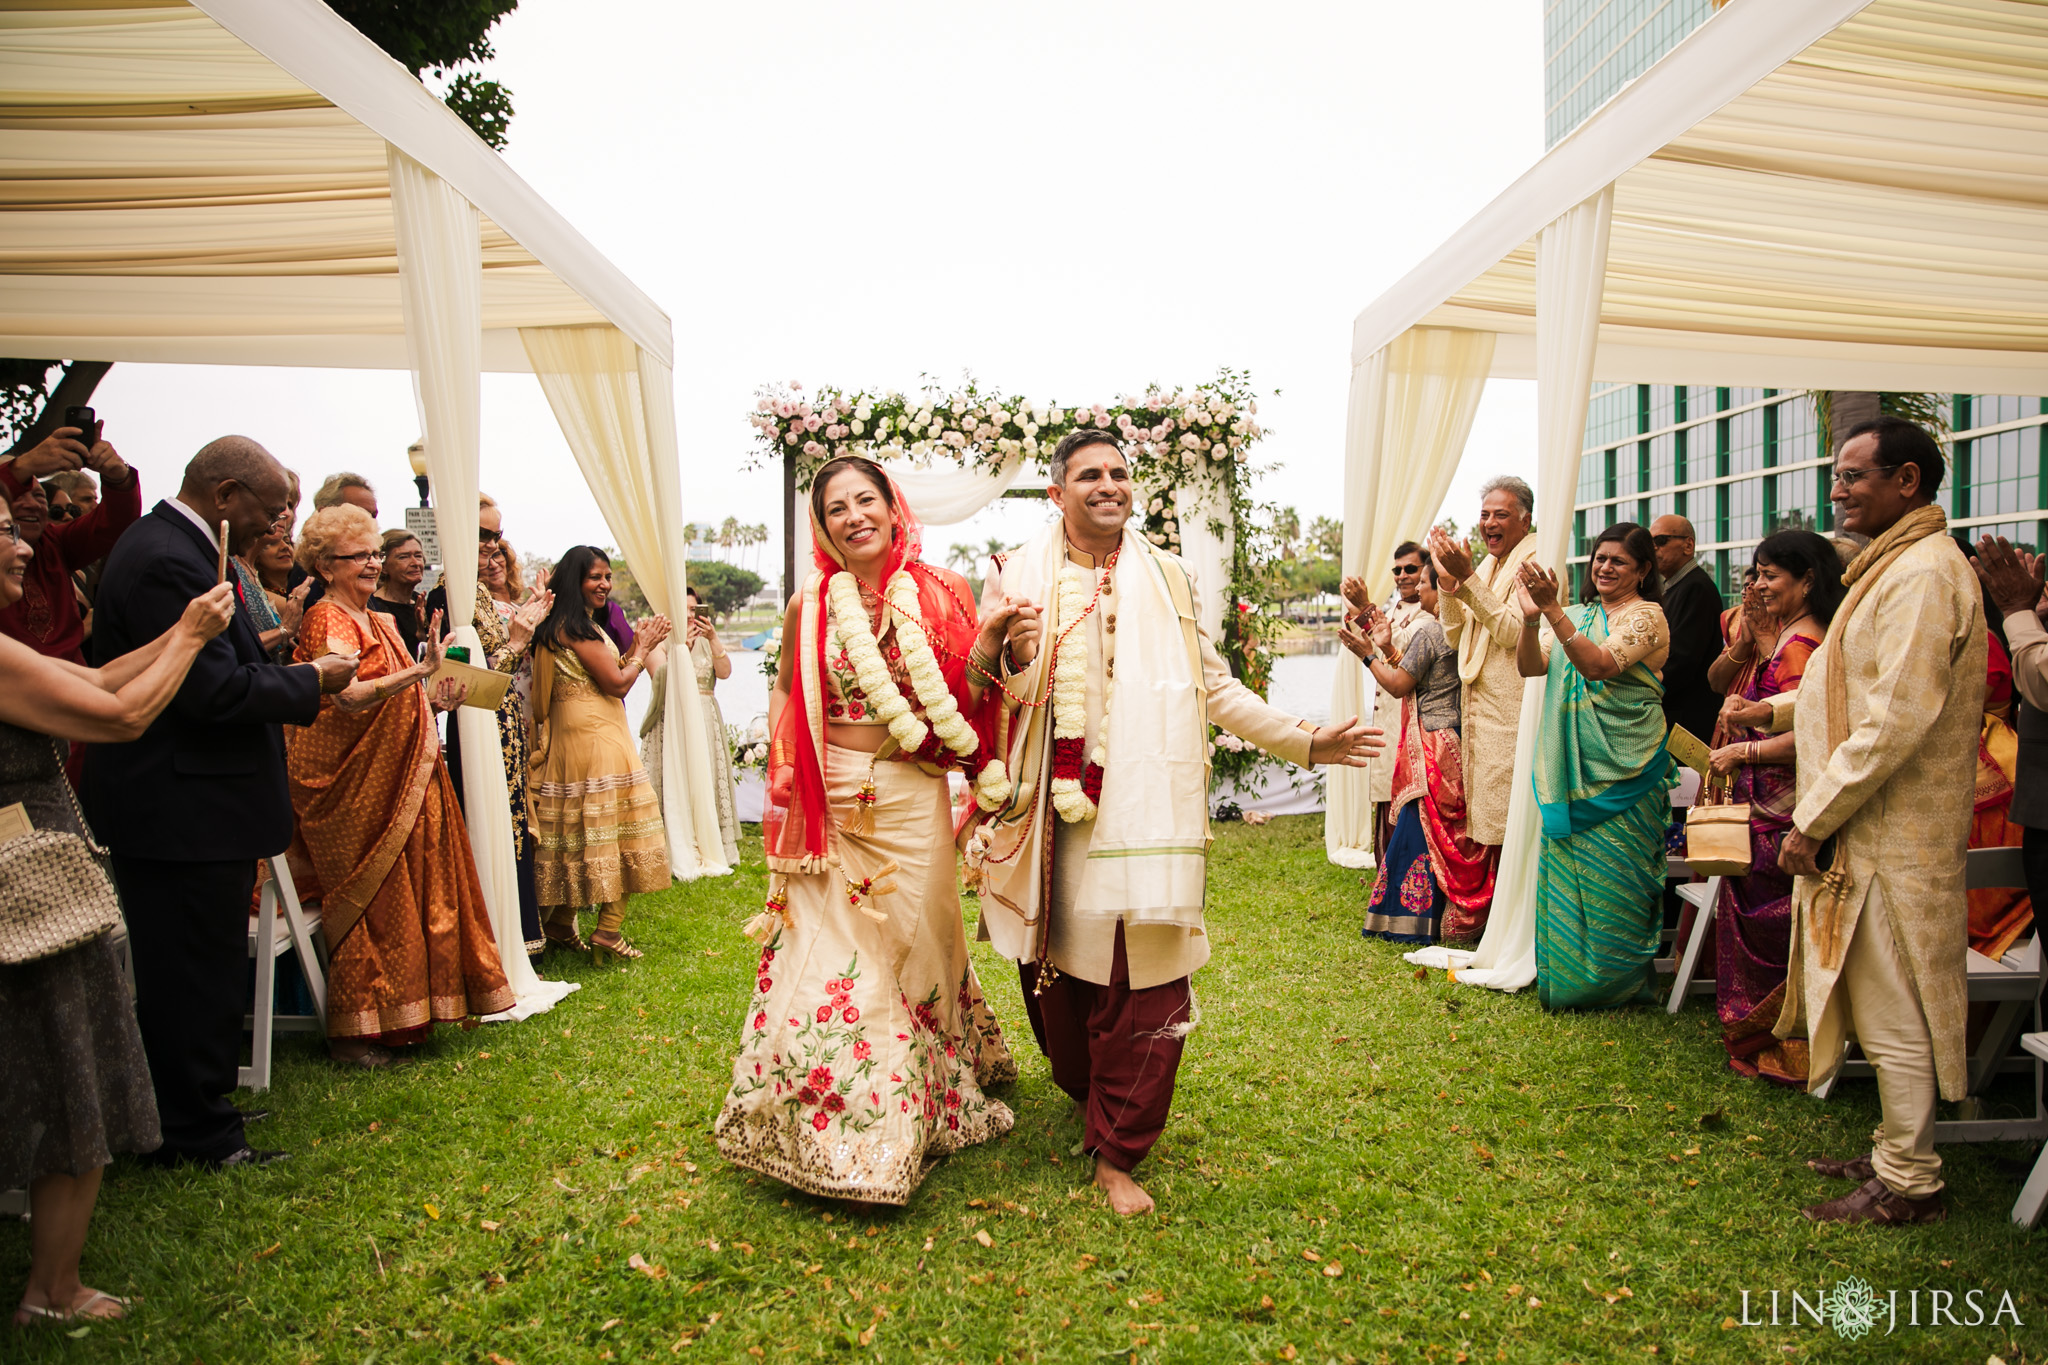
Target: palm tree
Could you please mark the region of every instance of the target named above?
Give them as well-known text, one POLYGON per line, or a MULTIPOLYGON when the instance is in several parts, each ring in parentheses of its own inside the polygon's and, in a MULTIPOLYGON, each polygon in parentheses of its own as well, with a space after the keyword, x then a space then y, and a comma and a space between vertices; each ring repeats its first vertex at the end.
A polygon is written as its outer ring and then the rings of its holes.
POLYGON ((740 525, 736 517, 729 515, 718 527, 716 540, 721 549, 729 553, 735 544, 740 525))

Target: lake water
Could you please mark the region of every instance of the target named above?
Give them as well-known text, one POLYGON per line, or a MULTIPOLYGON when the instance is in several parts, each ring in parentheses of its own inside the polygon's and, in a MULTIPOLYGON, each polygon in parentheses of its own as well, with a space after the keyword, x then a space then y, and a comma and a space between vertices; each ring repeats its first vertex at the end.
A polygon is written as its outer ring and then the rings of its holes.
MULTIPOLYGON (((1319 724, 1328 722, 1331 691, 1339 659, 1350 662, 1350 656, 1334 649, 1330 652, 1284 655, 1276 658, 1269 700, 1278 708, 1319 724)), ((766 717, 770 681, 761 670, 761 651, 730 649, 733 666, 732 677, 719 683, 715 692, 723 715, 728 725, 745 727, 755 716, 766 717)), ((627 699, 628 717, 635 734, 649 704, 650 684, 637 681, 627 699)))

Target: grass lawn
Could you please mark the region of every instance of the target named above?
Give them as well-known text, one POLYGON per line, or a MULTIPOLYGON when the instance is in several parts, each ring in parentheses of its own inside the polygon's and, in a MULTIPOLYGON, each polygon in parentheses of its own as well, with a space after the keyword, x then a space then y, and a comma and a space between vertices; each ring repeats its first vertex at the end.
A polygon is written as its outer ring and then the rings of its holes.
MULTIPOLYGON (((1818 1182, 1803 1158, 1863 1151, 1877 1112, 1872 1084, 1846 1084, 1828 1106, 1727 1072, 1710 1008, 1547 1017, 1533 1001, 1416 977, 1393 948, 1357 935, 1366 888, 1323 859, 1319 817, 1221 827, 1210 881, 1215 960, 1196 979, 1205 1019, 1188 1047, 1171 1126, 1141 1175, 1159 1199, 1159 1216, 1119 1222, 1092 1192, 1075 1122, 1031 1042, 1013 968, 976 948, 980 977, 1023 1065, 1013 1134, 938 1165, 908 1210, 861 1217, 728 1168, 710 1142, 757 953, 738 931, 764 890, 757 837, 738 876, 643 899, 629 928, 650 956, 629 969, 552 966, 584 984, 556 1011, 518 1026, 443 1032, 423 1065, 389 1077, 338 1073, 304 1039, 284 1043, 259 1142, 294 1152, 280 1167, 225 1176, 150 1172, 124 1161, 110 1173, 86 1255, 87 1282, 140 1299, 131 1319, 80 1335, 0 1333, 0 1359, 177 1362, 503 1362, 872 1359, 887 1361, 1987 1361, 2048 1360, 2048 1237, 2009 1224, 2020 1145, 1946 1148, 1953 1216, 1945 1226, 1903 1231, 1817 1229, 1795 1209, 1848 1187, 1818 1182), (1898 1297, 1898 1330, 1851 1341, 1830 1328, 1740 1325, 1770 1317, 1852 1275, 1898 1297), (1934 1289, 1951 1292, 1959 1324, 1971 1289, 1983 1290, 1983 1325, 1907 1326, 1913 1290, 1925 1325, 1934 1289), (2023 1325, 1989 1323, 2006 1290, 2023 1325)), ((0 1227, 0 1267, 11 1286, 26 1276, 27 1230, 0 1227)))

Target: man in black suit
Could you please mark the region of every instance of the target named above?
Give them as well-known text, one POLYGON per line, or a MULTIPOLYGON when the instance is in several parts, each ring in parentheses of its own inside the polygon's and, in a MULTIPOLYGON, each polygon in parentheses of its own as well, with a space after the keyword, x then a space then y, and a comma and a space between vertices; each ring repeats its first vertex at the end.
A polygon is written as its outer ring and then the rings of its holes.
POLYGON ((1650 528, 1670 638, 1669 656, 1662 672, 1665 689, 1663 707, 1667 723, 1681 726, 1703 742, 1711 744, 1714 724, 1723 700, 1707 682, 1707 669, 1722 648, 1719 620, 1723 602, 1712 577, 1697 563, 1693 527, 1683 516, 1667 515, 1656 518, 1650 528))
MULTIPOLYGON (((155 1159, 223 1166, 266 1163, 284 1154, 251 1151, 243 1134, 243 1116, 226 1098, 236 1087, 247 988, 247 928, 257 859, 283 853, 293 833, 281 723, 311 724, 323 692, 337 692, 353 678, 355 660, 332 655, 313 665, 279 666, 269 661, 244 602, 226 631, 203 647, 174 700, 137 742, 88 749, 85 784, 93 828, 110 849, 131 936, 139 1023, 154 1083, 164 1141, 155 1159)), ((228 436, 207 445, 189 462, 177 498, 161 502, 123 534, 108 559, 99 589, 92 642, 95 663, 102 664, 153 640, 218 579, 220 523, 229 525, 230 552, 249 548, 287 510, 287 479, 277 461, 252 439, 228 436)))

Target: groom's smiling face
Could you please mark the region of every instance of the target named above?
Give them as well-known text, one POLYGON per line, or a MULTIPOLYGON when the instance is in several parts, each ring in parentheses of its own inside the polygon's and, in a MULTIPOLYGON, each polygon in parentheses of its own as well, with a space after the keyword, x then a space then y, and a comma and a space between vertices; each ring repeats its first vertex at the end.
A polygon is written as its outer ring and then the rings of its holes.
POLYGON ((1048 490, 1071 528, 1099 537, 1119 534, 1129 517, 1133 502, 1129 466, 1118 449, 1109 443, 1097 443, 1073 451, 1068 458, 1064 483, 1048 490))

